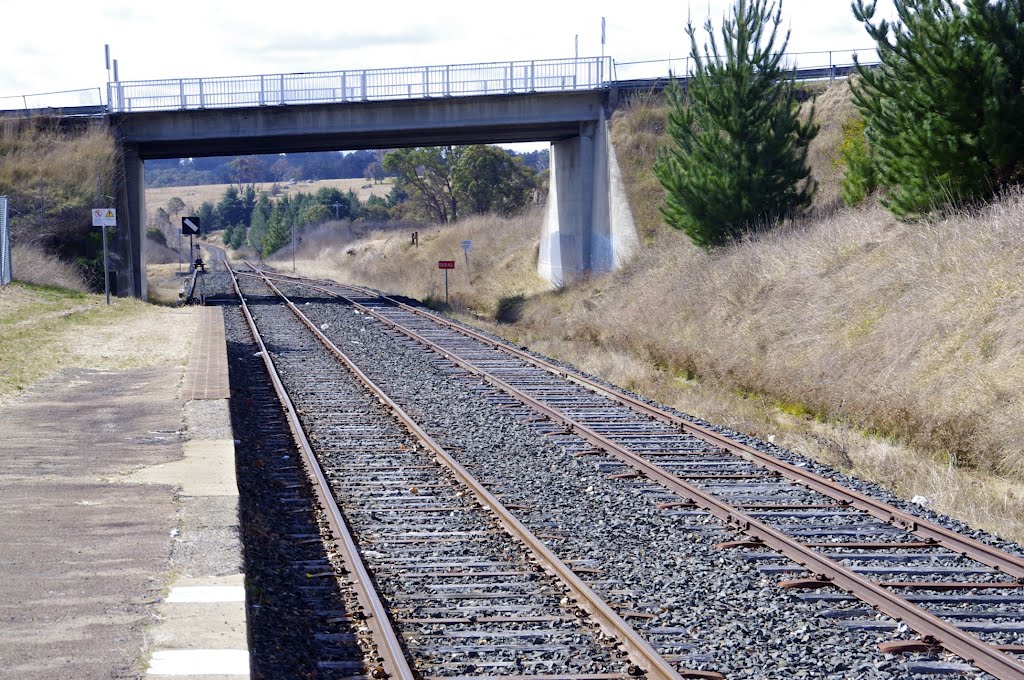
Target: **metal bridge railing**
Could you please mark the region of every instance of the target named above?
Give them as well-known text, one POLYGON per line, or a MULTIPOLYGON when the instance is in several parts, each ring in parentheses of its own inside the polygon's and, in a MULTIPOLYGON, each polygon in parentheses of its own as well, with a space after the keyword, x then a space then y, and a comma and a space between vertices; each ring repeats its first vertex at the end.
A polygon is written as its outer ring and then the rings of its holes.
POLYGON ((111 112, 134 112, 159 110, 221 108, 428 98, 552 91, 592 90, 608 87, 611 73, 609 56, 573 59, 541 60, 324 72, 139 81, 119 81, 108 83, 108 101, 111 112))
MULTIPOLYGON (((828 79, 845 76, 854 71, 853 56, 857 55, 863 65, 877 64, 878 58, 877 48, 871 47, 866 49, 820 51, 789 53, 784 54, 781 64, 787 71, 795 70, 799 80, 828 79)), ((623 81, 666 77, 670 71, 677 77, 687 77, 692 75, 695 65, 694 60, 688 56, 667 59, 621 62, 613 63, 613 79, 623 81)))

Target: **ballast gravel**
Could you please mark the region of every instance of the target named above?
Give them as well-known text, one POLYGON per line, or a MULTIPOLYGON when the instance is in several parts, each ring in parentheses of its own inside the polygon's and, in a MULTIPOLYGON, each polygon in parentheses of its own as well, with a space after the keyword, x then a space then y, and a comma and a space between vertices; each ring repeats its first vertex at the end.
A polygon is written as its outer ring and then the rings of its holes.
MULTIPOLYGON (((736 551, 717 550, 714 544, 737 537, 708 514, 659 512, 652 499, 664 492, 641 479, 611 479, 588 457, 574 457, 477 391, 468 389, 475 384, 439 357, 387 334, 383 325, 345 305, 301 297, 301 290, 287 285, 283 289, 318 326, 412 416, 509 505, 523 507, 513 512, 566 561, 586 569, 581 575, 660 650, 671 657, 674 644, 694 644, 706 661, 700 667, 743 678, 915 678, 903 659, 880 654, 876 644, 887 639, 912 637, 903 629, 875 631, 844 628, 837 620, 821 614, 839 603, 805 601, 777 587, 778 575, 765 575, 736 551)), ((774 446, 768 452, 791 461, 798 460, 820 474, 846 481, 865 493, 877 493, 877 487, 848 478, 774 446)), ((768 445, 743 436, 745 442, 763 449, 768 445)), ((884 501, 899 501, 881 492, 884 501)))

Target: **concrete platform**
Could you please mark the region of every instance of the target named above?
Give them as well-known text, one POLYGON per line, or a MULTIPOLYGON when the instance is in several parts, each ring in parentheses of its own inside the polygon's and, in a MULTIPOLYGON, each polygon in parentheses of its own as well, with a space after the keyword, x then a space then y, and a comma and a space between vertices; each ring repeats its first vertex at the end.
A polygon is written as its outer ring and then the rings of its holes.
POLYGON ((30 390, 25 397, 0 411, 0 572, 0 678, 232 678, 249 677, 233 447, 229 416, 226 353, 220 309, 196 309, 203 315, 189 363, 189 391, 179 394, 184 371, 175 367, 119 371, 65 370, 30 390))

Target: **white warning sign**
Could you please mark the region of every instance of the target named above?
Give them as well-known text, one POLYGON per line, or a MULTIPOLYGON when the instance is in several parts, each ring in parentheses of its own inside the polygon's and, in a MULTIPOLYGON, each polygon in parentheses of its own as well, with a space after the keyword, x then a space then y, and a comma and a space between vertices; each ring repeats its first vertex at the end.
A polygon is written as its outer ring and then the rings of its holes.
POLYGON ((116 209, 108 208, 94 208, 92 211, 92 226, 116 226, 116 209))

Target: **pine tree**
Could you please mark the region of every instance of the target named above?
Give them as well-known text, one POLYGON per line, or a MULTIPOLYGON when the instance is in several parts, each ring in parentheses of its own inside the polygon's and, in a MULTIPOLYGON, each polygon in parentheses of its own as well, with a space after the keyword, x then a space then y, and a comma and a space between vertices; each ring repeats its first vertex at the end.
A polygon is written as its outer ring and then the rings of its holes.
POLYGON ((740 237, 744 231, 774 225, 780 218, 809 205, 815 188, 806 160, 808 145, 818 131, 811 113, 806 122, 801 119, 795 85, 780 63, 789 37, 788 32, 776 50, 782 3, 766 0, 736 0, 731 19, 723 20, 721 46, 717 41, 709 18, 705 26, 710 42, 700 53, 693 24, 687 25, 695 71, 684 93, 673 77, 666 92, 670 107, 668 130, 675 144, 659 153, 654 172, 666 190, 666 203, 662 211, 668 225, 686 232, 695 243, 706 248, 740 237))
POLYGON ((271 200, 264 194, 259 199, 252 213, 247 238, 250 245, 258 252, 262 252, 263 248, 263 242, 266 237, 269 230, 269 220, 273 207, 271 200))
POLYGON ((884 202, 897 216, 914 220, 946 206, 968 206, 985 200, 1024 177, 1024 0, 966 0, 962 6, 954 0, 895 0, 898 21, 873 23, 876 2, 854 1, 852 10, 877 45, 882 65, 874 69, 858 65, 859 81, 853 83, 854 100, 867 124, 866 134, 875 156, 875 167, 884 202))

